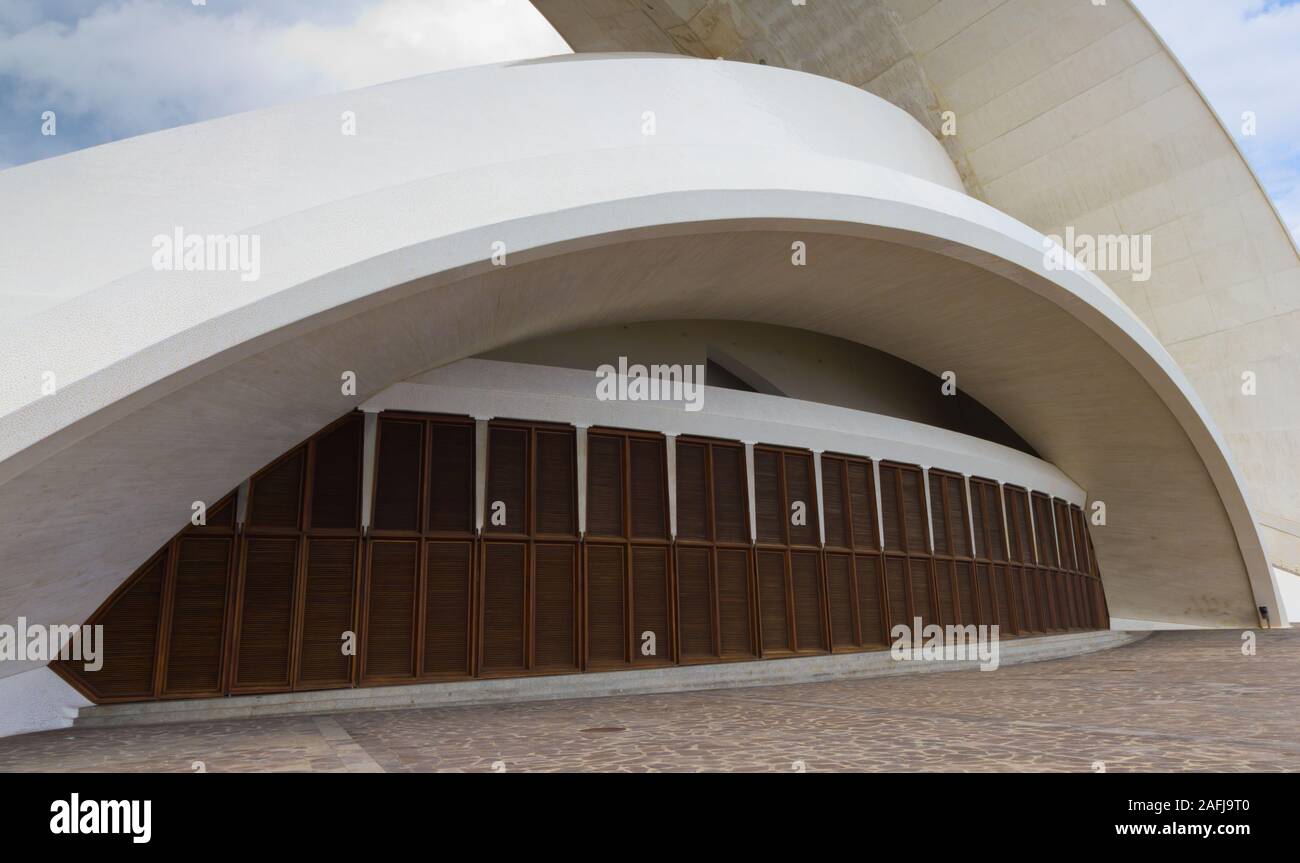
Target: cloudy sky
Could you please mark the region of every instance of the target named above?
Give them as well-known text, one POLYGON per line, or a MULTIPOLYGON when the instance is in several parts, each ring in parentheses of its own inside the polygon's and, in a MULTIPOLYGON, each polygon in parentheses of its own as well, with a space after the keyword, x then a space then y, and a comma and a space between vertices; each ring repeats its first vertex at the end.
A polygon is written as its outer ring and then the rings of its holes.
MULTIPOLYGON (((0 168, 166 127, 451 67, 567 52, 567 46, 526 0, 211 0, 197 6, 190 0, 0 0, 0 168), (41 112, 57 110, 58 135, 39 135, 41 112)), ((1294 233, 1300 236, 1300 0, 1135 0, 1182 61, 1241 144, 1294 233), (1240 117, 1247 110, 1256 112, 1257 135, 1242 137, 1240 117)))

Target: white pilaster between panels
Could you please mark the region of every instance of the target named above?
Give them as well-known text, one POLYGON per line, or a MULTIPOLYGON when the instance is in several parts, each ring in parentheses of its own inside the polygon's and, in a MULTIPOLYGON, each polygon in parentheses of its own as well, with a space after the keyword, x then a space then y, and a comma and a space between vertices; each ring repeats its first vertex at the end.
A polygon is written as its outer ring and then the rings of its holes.
POLYGON ((757 542, 756 517, 756 489, 755 482, 754 449, 755 441, 743 441, 745 452, 745 457, 749 514, 749 523, 751 542, 757 542))
POLYGON ((922 465, 922 479, 921 484, 925 502, 927 525, 927 533, 929 552, 933 556, 935 546, 934 539, 934 524, 930 491, 929 474, 931 466, 927 465, 922 465))
POLYGON ((361 530, 363 535, 368 534, 372 519, 374 484, 377 450, 377 426, 378 416, 377 412, 365 411, 363 415, 363 431, 362 480, 361 495, 361 530))
POLYGON ((576 432, 577 483, 578 529, 579 536, 585 536, 587 517, 587 472, 588 430, 590 426, 586 424, 575 424, 576 432))
POLYGON ((822 450, 814 449, 813 454, 815 482, 816 505, 819 529, 819 541, 823 547, 826 543, 826 533, 823 500, 824 500, 822 465, 822 450))
POLYGON ((874 457, 871 462, 876 502, 876 511, 878 546, 883 552, 885 546, 883 516, 883 502, 879 463, 874 457))
POLYGON ((676 446, 677 432, 665 432, 665 448, 667 479, 667 487, 669 514, 670 538, 675 539, 677 532, 677 495, 676 472, 676 446))
POLYGON ((481 534, 484 526, 484 517, 486 502, 486 474, 488 439, 488 423, 491 417, 481 417, 475 416, 475 530, 477 534, 481 534))

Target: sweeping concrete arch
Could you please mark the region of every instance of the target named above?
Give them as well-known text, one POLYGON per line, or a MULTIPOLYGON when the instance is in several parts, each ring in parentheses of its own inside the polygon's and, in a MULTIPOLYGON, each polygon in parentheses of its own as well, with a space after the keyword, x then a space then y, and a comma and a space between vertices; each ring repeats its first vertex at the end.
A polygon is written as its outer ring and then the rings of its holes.
MULTIPOLYGON (((89 285, 70 299, 4 330, 7 353, 0 430, 0 618, 79 623, 187 518, 194 500, 214 501, 260 467, 359 402, 420 372, 524 338, 585 326, 682 316, 780 323, 860 341, 932 370, 957 369, 961 386, 997 413, 1094 498, 1106 499, 1111 521, 1095 537, 1113 616, 1216 626, 1254 626, 1257 606, 1277 607, 1274 588, 1250 510, 1222 441, 1181 373, 1156 339, 1098 279, 1081 271, 1046 270, 1040 234, 939 180, 801 145, 805 130, 772 104, 736 104, 706 148, 647 135, 637 146, 566 150, 427 174, 420 156, 373 165, 369 189, 293 210, 291 193, 337 181, 352 192, 363 156, 312 160, 240 192, 283 212, 256 223, 219 225, 261 237, 261 279, 243 282, 237 272, 132 272, 90 285, 115 249, 85 252, 77 263, 89 285), (792 129, 780 149, 748 137, 754 113, 771 127, 792 129), (790 265, 794 240, 807 244, 807 266, 790 265), (53 371, 59 386, 41 395, 43 372, 53 371), (340 391, 344 372, 356 375, 356 394, 340 391)), ((321 131, 301 128, 317 110, 331 129, 344 105, 383 124, 387 153, 419 154, 426 128, 408 121, 414 104, 444 104, 468 84, 517 103, 534 98, 526 89, 499 89, 502 66, 420 79, 139 138, 32 166, 40 181, 129 189, 134 171, 155 170, 155 197, 117 215, 137 227, 123 231, 146 251, 174 199, 188 232, 217 227, 201 210, 234 206, 220 191, 241 182, 241 163, 213 164, 183 187, 198 152, 219 154, 234 141, 256 159, 288 149, 309 154, 321 131), (166 158, 187 141, 192 151, 166 158)), ((512 67, 514 85, 564 66, 570 87, 585 81, 667 88, 685 79, 717 80, 718 63, 624 58, 512 67)), ((815 113, 823 85, 861 101, 861 112, 822 115, 826 128, 877 109, 874 97, 797 73, 737 66, 748 74, 806 82, 797 116, 815 113)), ((86 213, 69 207, 46 211, 45 229, 73 250, 86 213)), ((570 128, 518 129, 504 110, 489 131, 559 140, 570 128)), ((26 188, 33 175, 21 169, 0 175, 0 189, 26 188)), ((913 135, 910 117, 875 112, 900 126, 895 142, 913 135)), ((41 257, 34 252, 13 266, 34 279, 41 257)))

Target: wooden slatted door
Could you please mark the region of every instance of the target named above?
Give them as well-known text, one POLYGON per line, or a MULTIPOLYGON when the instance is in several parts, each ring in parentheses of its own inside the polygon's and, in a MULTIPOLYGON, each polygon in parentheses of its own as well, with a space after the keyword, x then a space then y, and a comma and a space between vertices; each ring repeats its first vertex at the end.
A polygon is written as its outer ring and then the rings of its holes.
POLYGON ((932 560, 929 550, 929 529, 922 487, 923 474, 919 466, 883 461, 880 466, 880 500, 884 531, 885 586, 890 630, 901 623, 911 628, 918 617, 923 627, 937 620, 932 598, 936 592, 932 586, 932 560))
POLYGON ((935 600, 938 616, 936 621, 942 625, 973 622, 972 610, 965 607, 971 600, 970 576, 973 564, 969 521, 966 504, 964 479, 959 475, 932 468, 929 472, 929 495, 933 533, 935 600))
POLYGON ((511 422, 492 422, 488 431, 487 474, 480 584, 478 672, 481 676, 506 676, 537 672, 554 673, 579 669, 579 625, 576 436, 573 427, 511 422))
POLYGON ((1021 593, 1020 612, 1020 631, 1027 633, 1041 633, 1046 631, 1047 622, 1047 602, 1044 583, 1040 579, 1036 562, 1028 494, 1025 489, 1010 485, 1005 485, 1002 494, 1008 537, 1010 567, 1018 581, 1021 593))
POLYGON ((584 539, 586 598, 586 666, 593 669, 672 664, 676 659, 666 465, 666 442, 661 435, 593 428, 587 435, 587 533, 584 539))
POLYGON ((823 455, 821 459, 825 535, 824 562, 832 649, 836 651, 879 646, 887 643, 883 611, 882 568, 878 535, 873 466, 870 460, 851 456, 823 455))
POLYGON ((474 421, 466 417, 385 412, 378 418, 365 631, 364 683, 382 683, 416 679, 462 679, 472 675, 474 606, 476 444, 474 421))
POLYGON ((756 562, 761 640, 763 655, 824 652, 828 649, 826 595, 822 574, 820 540, 814 466, 812 452, 757 445, 754 449, 755 505, 757 520, 756 562))
POLYGON ((1022 570, 1011 563, 1008 556, 1002 495, 996 482, 980 478, 972 478, 969 482, 975 544, 975 558, 977 594, 991 594, 992 608, 981 612, 979 623, 998 625, 1000 636, 1014 636, 1023 630, 1024 612, 1022 570), (986 589, 981 586, 987 579, 988 585, 986 589))
POLYGON ((1034 519, 1034 533, 1039 571, 1038 575, 1047 599, 1047 626, 1050 631, 1062 631, 1068 628, 1065 612, 1059 556, 1057 547, 1051 499, 1048 495, 1035 491, 1030 494, 1030 503, 1034 519))
POLYGON ((675 550, 676 611, 680 662, 686 663, 755 658, 757 654, 753 620, 754 607, 751 577, 753 561, 749 532, 748 487, 743 446, 738 443, 683 437, 676 441, 677 532, 675 550))

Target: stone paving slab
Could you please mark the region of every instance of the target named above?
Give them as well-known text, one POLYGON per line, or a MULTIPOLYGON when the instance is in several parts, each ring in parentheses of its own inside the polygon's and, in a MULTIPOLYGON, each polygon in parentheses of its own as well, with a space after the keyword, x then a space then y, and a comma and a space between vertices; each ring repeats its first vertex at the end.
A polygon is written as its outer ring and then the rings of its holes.
POLYGON ((202 722, 125 728, 71 729, 0 739, 0 771, 193 771, 196 760, 208 771, 406 772, 411 771, 1093 771, 1102 763, 1107 772, 1300 770, 1300 630, 1259 633, 1256 655, 1243 656, 1241 632, 1169 632, 1108 652, 1002 669, 669 694, 202 722))

